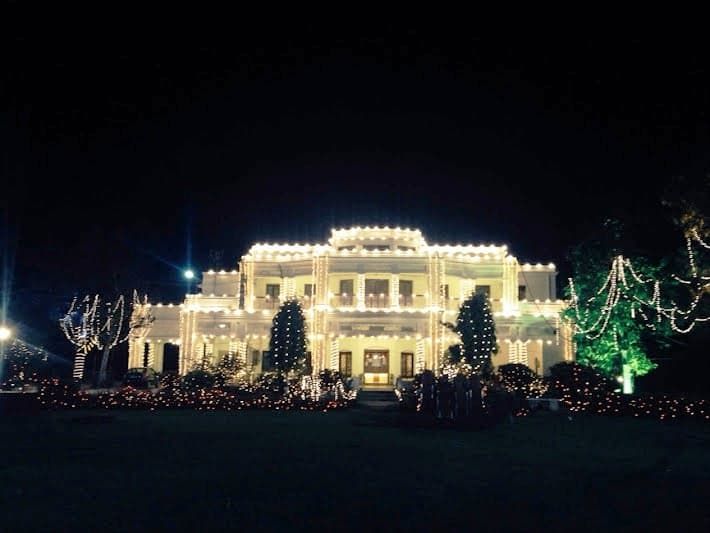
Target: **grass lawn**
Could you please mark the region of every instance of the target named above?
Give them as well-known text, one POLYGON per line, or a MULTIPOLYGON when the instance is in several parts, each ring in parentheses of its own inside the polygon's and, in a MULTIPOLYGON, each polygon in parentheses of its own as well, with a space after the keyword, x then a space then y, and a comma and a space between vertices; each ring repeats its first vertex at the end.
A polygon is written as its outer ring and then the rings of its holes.
POLYGON ((580 416, 570 421, 563 415, 544 413, 485 431, 416 428, 397 425, 398 415, 361 409, 340 412, 129 412, 124 411, 45 413, 25 418, 0 417, 0 531, 203 530, 430 530, 512 530, 525 531, 588 530, 659 530, 710 531, 710 425, 580 416), (98 414, 113 418, 91 424, 76 418, 98 414))

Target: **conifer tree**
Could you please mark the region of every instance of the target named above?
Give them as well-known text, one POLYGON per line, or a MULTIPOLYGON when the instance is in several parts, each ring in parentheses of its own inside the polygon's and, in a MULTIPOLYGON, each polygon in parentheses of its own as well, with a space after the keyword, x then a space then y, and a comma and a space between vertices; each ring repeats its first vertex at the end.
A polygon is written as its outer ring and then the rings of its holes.
POLYGON ((491 355, 497 351, 497 346, 495 330, 495 326, 488 299, 485 294, 473 294, 462 303, 456 323, 448 326, 461 337, 461 344, 450 351, 451 355, 470 364, 476 374, 488 374, 492 370, 491 355))
POLYGON ((307 340, 306 335, 305 319, 300 303, 295 299, 289 299, 282 304, 274 317, 271 330, 270 349, 270 357, 276 371, 279 375, 287 373, 293 370, 301 371, 305 361, 307 340))

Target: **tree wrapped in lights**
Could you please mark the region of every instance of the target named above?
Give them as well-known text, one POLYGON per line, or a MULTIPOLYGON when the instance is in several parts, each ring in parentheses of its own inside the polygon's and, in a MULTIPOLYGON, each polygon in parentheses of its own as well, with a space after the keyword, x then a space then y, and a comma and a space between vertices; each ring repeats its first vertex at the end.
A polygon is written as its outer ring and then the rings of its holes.
POLYGON ((127 339, 124 298, 120 295, 115 303, 109 302, 102 302, 100 297, 96 295, 92 298, 87 295, 78 304, 78 299, 74 298, 67 313, 60 320, 60 327, 69 341, 77 347, 73 375, 74 379, 82 380, 84 376, 84 367, 86 355, 94 348, 102 349, 102 354, 97 381, 99 385, 106 382, 109 359, 112 348, 127 339))
MULTIPOLYGON (((645 284, 637 282, 631 274, 629 268, 630 262, 621 255, 615 257, 606 278, 589 251, 579 248, 572 253, 575 277, 570 280, 568 295, 571 304, 563 313, 564 317, 574 323, 578 362, 596 369, 610 377, 622 376, 625 393, 633 393, 633 377, 645 375, 658 366, 647 357, 647 346, 649 342, 660 341, 670 333, 656 310, 643 306, 639 303, 647 297, 645 284)), ((641 273, 634 269, 635 276, 650 276, 654 273, 650 266, 637 266, 641 273)))
POLYGON ((269 350, 272 363, 280 376, 293 371, 301 371, 305 364, 307 341, 305 320, 300 303, 295 299, 287 299, 280 307, 273 319, 271 331, 270 346, 269 350))
MULTIPOLYGON (((702 316, 702 301, 710 286, 710 279, 697 264, 694 242, 707 249, 707 245, 696 228, 691 228, 686 234, 688 270, 685 278, 672 274, 666 282, 660 283, 662 267, 653 267, 640 258, 633 262, 619 253, 619 247, 614 247, 609 251, 612 256, 610 270, 604 274, 604 246, 597 242, 594 247, 580 246, 574 250, 571 257, 576 276, 569 280, 568 296, 571 306, 562 314, 574 324, 578 362, 598 369, 608 376, 618 376, 623 383, 624 393, 633 393, 633 377, 645 375, 657 366, 647 356, 647 347, 652 343, 665 347, 665 340, 673 333, 689 333, 696 324, 710 320, 708 316, 702 316), (683 291, 679 287, 687 287, 686 303, 682 305, 676 303, 683 291)), ((617 231, 613 236, 618 239, 618 230, 613 223, 609 229, 617 231)))
POLYGON ((462 342, 449 348, 450 363, 466 363, 470 365, 474 373, 486 376, 490 374, 492 369, 491 355, 497 352, 497 346, 494 321, 488 300, 485 294, 473 294, 462 303, 457 319, 456 324, 446 324, 450 329, 459 335, 462 342))
POLYGON ((96 310, 99 304, 98 294, 93 298, 87 295, 80 301, 75 296, 67 312, 59 321, 60 327, 66 337, 76 348, 73 372, 73 378, 79 381, 83 380, 86 355, 96 346, 96 335, 97 331, 96 320, 96 310))
POLYGON ((114 302, 106 302, 96 307, 96 322, 98 327, 96 335, 96 347, 102 351, 102 355, 98 378, 98 385, 104 385, 107 380, 107 373, 111 350, 117 345, 127 340, 128 336, 124 299, 123 294, 114 302))

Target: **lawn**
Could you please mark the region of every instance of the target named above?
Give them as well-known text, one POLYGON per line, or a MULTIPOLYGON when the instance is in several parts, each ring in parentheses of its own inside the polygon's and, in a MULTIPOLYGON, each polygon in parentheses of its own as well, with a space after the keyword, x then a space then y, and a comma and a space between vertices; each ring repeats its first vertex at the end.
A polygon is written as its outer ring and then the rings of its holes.
POLYGON ((710 530, 710 426, 691 422, 677 423, 580 416, 570 421, 565 415, 542 413, 488 430, 416 428, 398 423, 399 415, 363 409, 335 412, 129 412, 123 411, 46 413, 26 418, 0 417, 0 513, 3 531, 233 530, 404 530, 542 530, 710 530), (91 421, 81 418, 100 414, 111 418, 91 421))

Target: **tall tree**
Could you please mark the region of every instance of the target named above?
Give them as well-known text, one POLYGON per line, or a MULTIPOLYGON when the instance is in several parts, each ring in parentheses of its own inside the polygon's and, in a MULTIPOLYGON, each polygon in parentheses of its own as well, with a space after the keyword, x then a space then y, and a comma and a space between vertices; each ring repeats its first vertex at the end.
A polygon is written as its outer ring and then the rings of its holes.
POLYGON ((126 341, 128 337, 128 324, 126 319, 124 298, 121 294, 115 302, 105 302, 96 308, 96 318, 98 326, 96 337, 96 345, 98 349, 102 350, 102 354, 97 383, 100 386, 106 385, 108 376, 108 368, 111 350, 118 344, 126 341))
POLYGON ((287 299, 280 307, 273 319, 271 331, 270 346, 270 354, 271 360, 276 370, 279 375, 293 371, 301 371, 305 363, 307 342, 305 320, 300 303, 295 299, 287 299))
POLYGON ((653 295, 653 280, 660 276, 661 267, 653 266, 641 256, 636 254, 632 262, 621 255, 624 250, 633 250, 632 245, 624 242, 624 228, 618 220, 606 220, 597 236, 573 248, 568 256, 573 272, 573 284, 568 287, 566 295, 572 303, 563 313, 563 317, 575 324, 574 340, 576 344, 578 362, 596 369, 610 377, 623 379, 625 393, 632 393, 634 377, 644 375, 658 366, 647 356, 650 350, 667 348, 670 327, 650 306, 641 303, 650 301, 653 295))
POLYGON ((104 385, 106 381, 111 349, 126 340, 128 336, 124 302, 123 296, 119 296, 115 302, 102 302, 100 296, 96 295, 92 298, 88 296, 84 297, 81 304, 77 305, 78 299, 74 299, 68 311, 60 321, 60 326, 69 341, 77 347, 74 370, 74 378, 79 380, 83 378, 85 357, 90 350, 95 347, 102 350, 102 355, 97 380, 97 385, 104 385))
POLYGON ((73 372, 73 378, 80 381, 84 378, 85 361, 87 354, 96 346, 96 332, 97 328, 95 320, 96 310, 99 304, 99 298, 97 294, 93 299, 87 295, 80 301, 75 297, 65 315, 59 321, 60 327, 66 337, 76 348, 73 372))
POLYGON ((457 319, 455 324, 446 325, 460 336, 461 344, 450 347, 449 352, 452 362, 464 362, 469 363, 476 374, 489 374, 492 369, 491 355, 497 352, 497 345, 494 322, 488 298, 485 294, 473 294, 462 303, 457 319))

